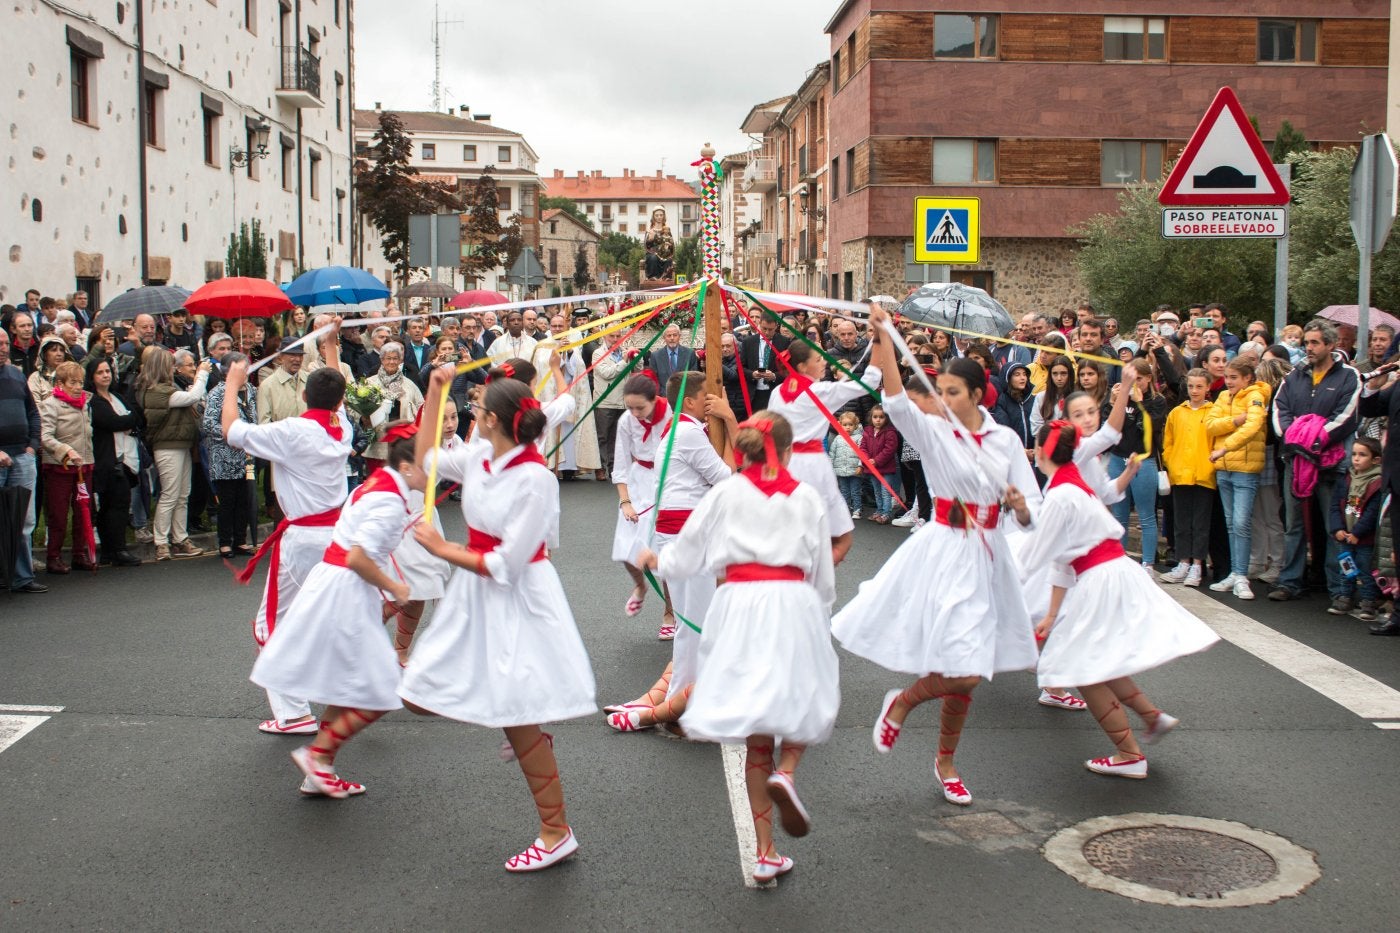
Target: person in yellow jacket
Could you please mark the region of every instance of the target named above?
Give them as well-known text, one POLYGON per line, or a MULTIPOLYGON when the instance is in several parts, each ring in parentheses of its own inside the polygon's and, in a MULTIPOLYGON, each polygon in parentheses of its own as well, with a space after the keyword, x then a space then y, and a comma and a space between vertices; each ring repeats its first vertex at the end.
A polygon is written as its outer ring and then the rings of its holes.
POLYGON ((1029 377, 1033 394, 1044 392, 1048 383, 1050 369, 1055 361, 1069 349, 1065 337, 1057 332, 1050 332, 1041 341, 1041 349, 1028 367, 1029 377))
POLYGON ((1216 492, 1216 467, 1211 458, 1211 442, 1205 423, 1213 409, 1207 398, 1212 378, 1204 369, 1192 369, 1186 376, 1187 401, 1173 409, 1167 417, 1163 435, 1162 459, 1171 483, 1176 555, 1179 561, 1175 568, 1158 576, 1163 583, 1183 583, 1187 586, 1199 587, 1202 580, 1203 565, 1208 554, 1211 520, 1216 492))
POLYGON ((1256 381, 1254 368, 1248 360, 1235 359, 1227 365, 1225 375, 1226 391, 1218 396, 1205 423, 1214 445, 1210 458, 1217 466, 1217 484, 1220 492, 1230 544, 1231 574, 1210 587, 1215 592, 1231 591, 1240 599, 1253 599, 1248 577, 1253 506, 1260 476, 1264 468, 1267 437, 1266 419, 1271 392, 1268 382, 1256 381))

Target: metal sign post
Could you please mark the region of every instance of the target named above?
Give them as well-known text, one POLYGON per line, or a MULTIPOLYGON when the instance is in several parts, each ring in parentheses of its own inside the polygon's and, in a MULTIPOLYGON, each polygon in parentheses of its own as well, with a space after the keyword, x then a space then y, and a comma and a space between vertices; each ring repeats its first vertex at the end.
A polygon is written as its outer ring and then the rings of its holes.
POLYGON ((1400 174, 1400 168, 1390 141, 1384 133, 1365 136, 1352 171, 1350 200, 1351 226, 1359 251, 1358 311, 1357 342, 1360 347, 1368 340, 1371 282, 1371 257, 1383 248, 1397 214, 1397 178, 1400 174))
MULTIPOLYGON (((1274 322, 1273 333, 1276 341, 1280 338, 1283 329, 1287 323, 1289 266, 1290 262, 1290 237, 1286 223, 1284 235, 1276 240, 1276 269, 1274 322)), ((1291 189, 1291 164, 1274 164, 1275 169, 1279 172, 1283 184, 1291 189)))

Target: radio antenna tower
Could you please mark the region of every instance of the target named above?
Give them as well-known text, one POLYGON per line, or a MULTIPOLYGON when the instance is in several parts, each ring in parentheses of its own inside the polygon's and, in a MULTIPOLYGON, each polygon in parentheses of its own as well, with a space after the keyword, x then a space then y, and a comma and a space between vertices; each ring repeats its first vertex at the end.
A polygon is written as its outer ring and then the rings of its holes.
POLYGON ((442 112, 443 87, 442 82, 442 39, 443 27, 452 25, 463 24, 463 20, 444 21, 439 18, 438 4, 435 2, 432 38, 434 53, 433 108, 435 112, 442 112))

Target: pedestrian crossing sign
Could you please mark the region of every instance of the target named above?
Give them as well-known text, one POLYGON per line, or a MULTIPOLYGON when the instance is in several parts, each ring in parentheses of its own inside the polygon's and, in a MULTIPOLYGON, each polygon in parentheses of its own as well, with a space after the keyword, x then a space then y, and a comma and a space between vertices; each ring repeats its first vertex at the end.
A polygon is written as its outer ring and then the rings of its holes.
POLYGON ((915 261, 921 263, 975 264, 979 261, 980 233, 980 198, 919 197, 915 201, 915 261))

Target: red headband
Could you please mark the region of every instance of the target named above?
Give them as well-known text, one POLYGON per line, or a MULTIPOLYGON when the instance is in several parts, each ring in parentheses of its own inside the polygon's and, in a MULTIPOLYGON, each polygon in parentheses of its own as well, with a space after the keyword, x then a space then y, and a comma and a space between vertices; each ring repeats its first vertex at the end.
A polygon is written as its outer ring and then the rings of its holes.
POLYGON ((645 368, 638 371, 638 374, 646 377, 656 384, 658 388, 662 388, 657 374, 652 368, 645 368))
POLYGON ((1046 441, 1043 446, 1048 456, 1057 449, 1062 431, 1067 428, 1071 429, 1074 433, 1074 447, 1077 448, 1080 438, 1080 433, 1077 426, 1065 420, 1055 420, 1050 423, 1050 429, 1047 435, 1046 441))
POLYGON ((406 423, 397 425, 387 430, 382 437, 382 441, 386 444, 391 444, 400 440, 409 439, 414 438, 419 429, 419 423, 415 421, 414 423, 406 423))
POLYGON ((762 434, 765 451, 765 475, 769 478, 776 476, 781 467, 772 433, 773 429, 773 421, 769 419, 760 419, 751 417, 738 425, 741 430, 747 428, 755 430, 762 434))
POLYGON ((519 440, 520 421, 523 415, 528 411, 541 409, 540 401, 531 396, 527 396, 521 399, 518 409, 514 416, 512 426, 512 433, 516 440, 519 440))
MULTIPOLYGON (((511 379, 515 377, 515 369, 510 363, 506 362, 497 367, 496 371, 503 378, 511 379)), ((489 384, 493 379, 492 375, 488 373, 485 382, 489 384)))

